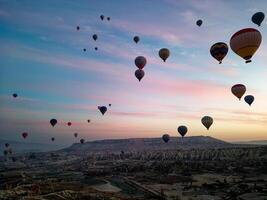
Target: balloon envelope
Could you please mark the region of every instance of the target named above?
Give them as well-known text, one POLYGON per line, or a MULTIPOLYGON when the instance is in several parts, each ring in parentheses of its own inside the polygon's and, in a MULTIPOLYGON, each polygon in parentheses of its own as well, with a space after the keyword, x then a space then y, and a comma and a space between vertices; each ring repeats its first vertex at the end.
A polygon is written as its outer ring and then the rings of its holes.
POLYGON ((258 12, 254 14, 251 19, 253 23, 258 24, 256 25, 260 26, 265 17, 265 14, 262 12, 258 12))
POLYGON ((170 51, 166 48, 163 48, 159 50, 159 55, 161 59, 165 62, 166 60, 170 55, 170 51))
POLYGON ((5 143, 5 147, 8 148, 9 147, 9 143, 5 143))
POLYGON ((247 95, 247 97, 246 95, 244 99, 247 104, 249 104, 250 107, 251 105, 254 101, 254 96, 250 95, 247 95))
POLYGON ((241 84, 237 84, 233 86, 232 85, 231 92, 240 100, 243 95, 245 94, 246 90, 246 89, 245 85, 241 84))
POLYGON ((52 136, 51 141, 54 141, 56 139, 53 137, 52 136))
POLYGON ((18 96, 15 92, 12 96, 15 98, 18 96))
POLYGON ((142 56, 139 56, 135 58, 135 64, 139 69, 143 69, 145 66, 147 62, 146 58, 142 56))
POLYGON ((84 139, 80 139, 80 143, 82 144, 86 141, 84 139))
POLYGON ((227 44, 222 42, 218 42, 218 43, 213 44, 210 49, 210 53, 215 59, 219 61, 219 65, 220 63, 221 65, 222 61, 227 54, 228 52, 228 48, 227 44))
POLYGON ((51 118, 50 123, 53 127, 57 124, 57 120, 56 119, 52 119, 51 118))
POLYGON ((95 34, 91 37, 96 41, 97 40, 98 36, 95 34))
POLYGON ((201 120, 202 124, 207 128, 208 131, 210 127, 213 123, 213 118, 209 116, 204 116, 201 120))
POLYGON ((105 106, 98 106, 98 108, 102 115, 104 115, 106 112, 107 111, 107 107, 105 106))
POLYGON ((68 122, 67 125, 70 126, 73 124, 70 122, 68 122))
POLYGON ((262 39, 261 33, 257 30, 252 28, 246 28, 241 30, 240 30, 234 34, 233 35, 230 40, 230 46, 233 51, 238 55, 247 61, 245 62, 247 63, 251 62, 251 59, 252 57, 259 47, 261 43, 262 39))
POLYGON ((200 18, 198 21, 197 19, 196 25, 200 27, 202 24, 203 22, 200 18))
POLYGON ((179 134, 183 137, 185 136, 188 130, 186 126, 179 126, 177 130, 179 134))
POLYGON ((143 77, 144 77, 145 73, 142 69, 138 69, 135 71, 135 75, 136 77, 139 81, 140 82, 143 77))
POLYGON ((77 25, 76 30, 80 30, 80 27, 78 26, 77 25))
POLYGON ((87 121, 89 124, 91 120, 87 120, 87 121))
POLYGON ((104 20, 104 15, 100 15, 101 20, 104 20))
POLYGON ((168 134, 164 134, 162 137, 163 141, 166 143, 170 140, 170 136, 168 134))
POLYGON ((138 36, 134 36, 133 40, 134 40, 135 43, 138 43, 140 39, 138 36))
POLYGON ((24 132, 22 133, 22 137, 25 139, 28 135, 28 133, 24 132))
POLYGON ((76 137, 77 139, 78 133, 74 133, 74 137, 76 137))

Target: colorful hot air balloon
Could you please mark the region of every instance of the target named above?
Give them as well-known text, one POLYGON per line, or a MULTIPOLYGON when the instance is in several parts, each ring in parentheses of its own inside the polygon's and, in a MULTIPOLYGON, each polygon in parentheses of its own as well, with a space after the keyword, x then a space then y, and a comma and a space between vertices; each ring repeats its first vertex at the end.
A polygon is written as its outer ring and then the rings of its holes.
POLYGON ((251 105, 254 101, 254 96, 250 95, 247 95, 247 97, 246 95, 244 99, 247 104, 249 104, 250 107, 251 105))
POLYGON ((73 124, 70 122, 68 122, 67 125, 70 126, 73 124))
POLYGON ((107 110, 107 107, 105 106, 98 106, 99 111, 102 113, 103 116, 106 112, 107 110))
POLYGON ((57 120, 56 119, 52 119, 51 118, 50 123, 52 126, 53 127, 57 124, 57 120))
POLYGON ((100 15, 100 18, 103 22, 104 18, 104 15, 100 15))
POLYGON ((55 138, 53 137, 52 136, 51 141, 55 141, 55 138))
POLYGON ((77 31, 81 29, 80 28, 78 25, 76 28, 77 31))
POLYGON ((200 18, 198 21, 197 19, 196 25, 200 27, 202 24, 203 22, 200 18))
POLYGON ((77 138, 78 134, 79 133, 74 133, 74 137, 77 138))
POLYGON ((138 43, 140 39, 138 36, 134 36, 133 41, 136 43, 138 43))
POLYGON ((5 143, 5 147, 8 148, 9 147, 9 143, 5 143))
POLYGON ((28 135, 28 133, 27 132, 23 132, 22 135, 23 138, 26 139, 28 135))
POLYGON ((85 140, 84 139, 80 139, 80 143, 83 144, 84 144, 85 140))
POLYGON ((168 57, 169 57, 170 53, 170 52, 167 48, 163 48, 159 50, 159 57, 165 62, 168 57))
POLYGON ((147 62, 146 58, 142 56, 139 56, 135 58, 135 64, 139 69, 143 69, 145 66, 147 62))
POLYGON ((135 71, 135 75, 136 77, 139 81, 140 82, 142 78, 143 78, 145 74, 144 70, 140 69, 138 69, 135 71))
POLYGON ((210 53, 215 59, 219 61, 219 65, 220 63, 221 65, 222 61, 227 54, 228 50, 228 48, 227 44, 222 42, 218 42, 218 43, 213 44, 210 49, 210 53))
POLYGON ((204 116, 201 120, 202 124, 207 128, 208 131, 210 127, 213 123, 213 118, 209 116, 204 116))
POLYGON ((95 33, 92 37, 95 41, 99 38, 98 37, 95 33))
POLYGON ((183 137, 185 136, 188 130, 186 126, 179 126, 177 130, 179 134, 183 137))
POLYGON ((265 17, 264 13, 262 12, 258 12, 254 14, 251 19, 253 23, 258 24, 256 25, 260 26, 265 17))
POLYGON ((258 30, 251 28, 246 28, 241 30, 240 30, 233 35, 230 40, 230 46, 233 51, 238 55, 247 61, 245 62, 247 63, 251 62, 251 59, 254 54, 259 47, 262 39, 261 34, 258 30))
POLYGON ((240 100, 243 95, 245 94, 246 90, 246 89, 245 85, 241 84, 237 84, 233 86, 232 86, 231 90, 234 95, 240 100))
POLYGON ((12 96, 15 98, 18 96, 15 92, 12 96))
POLYGON ((169 139, 170 141, 170 136, 168 134, 164 134, 162 137, 163 141, 166 143, 168 143, 169 139))

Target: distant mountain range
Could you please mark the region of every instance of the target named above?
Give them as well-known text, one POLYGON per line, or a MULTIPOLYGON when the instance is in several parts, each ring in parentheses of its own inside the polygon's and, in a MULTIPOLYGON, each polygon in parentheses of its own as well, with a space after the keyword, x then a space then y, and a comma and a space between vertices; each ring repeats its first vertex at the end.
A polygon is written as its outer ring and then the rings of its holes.
POLYGON ((163 150, 185 149, 189 149, 196 148, 194 149, 212 148, 224 148, 233 147, 237 145, 220 140, 214 138, 209 136, 193 136, 191 137, 183 137, 185 138, 177 137, 172 137, 168 143, 164 143, 161 138, 144 138, 122 139, 101 140, 95 141, 87 142, 83 144, 76 143, 69 147, 61 150, 67 153, 71 153, 78 154, 84 152, 95 152, 93 153, 102 152, 118 152, 125 151, 123 152, 136 151, 140 151, 163 150))
POLYGON ((243 144, 258 145, 267 145, 267 140, 256 140, 252 141, 245 141, 235 142, 235 144, 243 144))

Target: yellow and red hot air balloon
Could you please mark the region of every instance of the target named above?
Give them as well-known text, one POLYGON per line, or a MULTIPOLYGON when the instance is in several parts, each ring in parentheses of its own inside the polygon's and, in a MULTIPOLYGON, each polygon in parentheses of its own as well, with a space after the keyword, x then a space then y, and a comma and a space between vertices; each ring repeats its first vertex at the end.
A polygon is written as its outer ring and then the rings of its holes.
POLYGON ((247 61, 245 62, 247 63, 251 62, 251 58, 259 47, 261 43, 262 39, 261 33, 257 30, 252 28, 246 28, 241 30, 240 30, 233 35, 230 40, 230 46, 233 51, 238 55, 247 61))
POLYGON ((241 84, 237 84, 233 86, 232 86, 231 90, 234 95, 240 100, 243 95, 245 94, 246 90, 246 89, 245 85, 241 84))

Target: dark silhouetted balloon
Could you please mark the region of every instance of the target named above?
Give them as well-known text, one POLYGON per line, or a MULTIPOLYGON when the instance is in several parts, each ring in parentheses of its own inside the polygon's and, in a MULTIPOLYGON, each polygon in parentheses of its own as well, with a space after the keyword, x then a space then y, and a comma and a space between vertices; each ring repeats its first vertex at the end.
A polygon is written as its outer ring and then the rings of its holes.
POLYGON ((256 25, 260 26, 265 17, 264 13, 262 12, 258 12, 254 14, 251 19, 253 23, 258 24, 256 25))
POLYGON ((168 134, 164 134, 162 137, 163 141, 166 143, 170 140, 170 136, 168 134))
POLYGON ((70 126, 73 124, 70 122, 68 122, 67 125, 70 126))
POLYGON ((57 124, 57 120, 56 119, 52 119, 51 118, 50 123, 52 126, 53 127, 57 124))
POLYGON ((244 99, 247 104, 249 104, 250 107, 251 105, 254 101, 254 96, 250 95, 247 95, 247 97, 246 95, 244 99))
POLYGON ((28 133, 27 132, 23 132, 22 135, 23 138, 26 139, 28 135, 28 133))
POLYGON ((98 37, 95 33, 92 37, 95 41, 99 38, 98 37))
POLYGON ((133 41, 136 43, 138 43, 140 39, 138 36, 134 36, 133 41))
POLYGON ((196 25, 200 27, 202 24, 203 22, 200 18, 198 21, 197 19, 196 25))
POLYGON ((135 64, 139 69, 143 69, 145 66, 147 62, 146 58, 142 56, 139 56, 135 58, 135 64))
POLYGON ((100 15, 100 19, 103 20, 104 20, 104 15, 100 15))
POLYGON ((77 31, 81 29, 80 28, 78 25, 76 28, 77 31))
POLYGON ((165 62, 168 57, 169 57, 170 53, 170 52, 167 48, 163 48, 159 50, 159 57, 165 62))
POLYGON ((98 47, 93 48, 97 51, 98 49, 98 47))
POLYGON ((92 121, 88 119, 87 122, 90 123, 92 121))
POLYGON ((18 96, 15 92, 12 96, 15 98, 18 96))
POLYGON ((232 85, 231 92, 240 100, 243 95, 245 94, 246 90, 246 89, 245 85, 241 84, 237 84, 233 86, 232 85))
POLYGON ((55 138, 53 137, 52 136, 51 141, 55 141, 55 138))
POLYGON ((177 130, 179 134, 183 137, 185 136, 188 130, 186 126, 179 126, 177 130))
POLYGON ((136 77, 139 81, 140 82, 142 78, 143 78, 145 74, 144 70, 140 69, 138 69, 135 71, 135 75, 136 77))
POLYGON ((79 133, 74 133, 74 137, 77 138, 78 134, 79 133))
POLYGON ((228 52, 228 48, 227 44, 222 42, 218 42, 218 43, 213 44, 210 49, 210 53, 215 59, 219 61, 219 65, 220 63, 221 65, 222 61, 227 54, 228 52))
POLYGON ((207 128, 208 131, 210 127, 213 123, 213 118, 209 116, 204 116, 201 120, 202 124, 207 128))
POLYGON ((3 152, 4 156, 8 155, 8 150, 4 150, 3 152))
POLYGON ((84 139, 80 139, 80 143, 83 144, 84 144, 85 140, 84 139))
POLYGON ((109 22, 111 18, 109 17, 107 17, 107 19, 109 22))
POLYGON ((5 147, 8 148, 9 147, 9 143, 5 143, 5 147))
POLYGON ((83 51, 86 52, 86 48, 84 48, 83 51))
POLYGON ((103 116, 106 112, 107 110, 107 107, 105 106, 98 106, 99 111, 102 113, 103 116))
POLYGON ((238 55, 247 61, 246 62, 246 63, 250 63, 252 57, 259 47, 261 43, 262 39, 261 33, 257 30, 252 28, 246 28, 241 30, 240 30, 234 34, 233 35, 230 40, 230 46, 233 51, 238 55))
POLYGON ((111 107, 111 104, 109 104, 109 107, 111 107))

